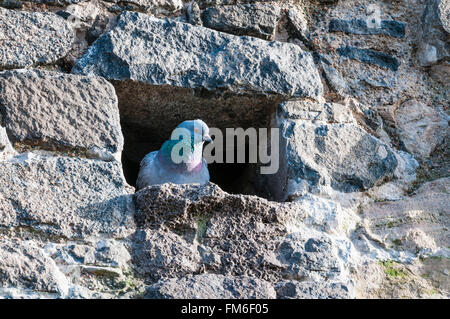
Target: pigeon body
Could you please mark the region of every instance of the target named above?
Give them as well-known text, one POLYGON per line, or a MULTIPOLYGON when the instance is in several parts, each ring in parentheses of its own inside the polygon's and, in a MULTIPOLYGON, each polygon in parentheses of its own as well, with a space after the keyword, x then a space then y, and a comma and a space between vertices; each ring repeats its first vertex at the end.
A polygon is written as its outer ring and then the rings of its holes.
POLYGON ((190 138, 171 139, 164 142, 160 150, 152 152, 146 155, 141 162, 140 170, 136 185, 139 190, 150 185, 161 184, 171 182, 177 184, 186 184, 197 183, 204 184, 208 182, 210 178, 207 164, 202 155, 204 142, 211 142, 208 126, 202 120, 196 120, 192 121, 186 121, 180 124, 177 128, 185 129, 189 134, 190 138), (187 151, 184 155, 182 162, 176 162, 173 157, 174 148, 178 149, 181 147, 187 151))

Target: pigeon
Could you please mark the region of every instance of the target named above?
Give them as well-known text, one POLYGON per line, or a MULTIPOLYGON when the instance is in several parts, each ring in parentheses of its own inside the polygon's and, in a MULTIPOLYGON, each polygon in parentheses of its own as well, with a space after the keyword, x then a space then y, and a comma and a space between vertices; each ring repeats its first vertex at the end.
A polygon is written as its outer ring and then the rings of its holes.
POLYGON ((182 132, 189 133, 185 136, 181 136, 176 139, 166 140, 158 151, 154 151, 146 155, 141 162, 139 174, 137 180, 136 186, 138 190, 146 187, 152 185, 167 183, 184 184, 192 184, 194 183, 205 184, 209 181, 210 177, 206 161, 203 157, 203 144, 212 142, 209 132, 209 127, 201 120, 197 119, 185 121, 178 125, 176 129, 185 129, 180 131, 182 132), (177 160, 173 157, 182 146, 183 150, 178 152, 184 161, 177 160), (184 150, 187 150, 186 154, 182 154, 184 150), (176 148, 173 153, 174 146, 176 148))

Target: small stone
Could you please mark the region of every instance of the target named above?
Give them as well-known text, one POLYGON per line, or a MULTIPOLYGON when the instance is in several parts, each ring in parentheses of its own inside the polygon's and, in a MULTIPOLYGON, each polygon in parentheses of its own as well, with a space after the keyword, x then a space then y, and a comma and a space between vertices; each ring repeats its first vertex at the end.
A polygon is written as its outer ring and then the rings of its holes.
POLYGON ((442 64, 433 65, 430 69, 430 74, 433 79, 441 83, 447 87, 450 87, 450 63, 445 61, 446 62, 440 63, 442 64))
POLYGON ((112 153, 107 150, 106 150, 95 146, 86 151, 88 152, 86 153, 89 158, 98 159, 105 161, 112 161, 116 160, 116 159, 112 153))
POLYGON ((276 115, 280 118, 288 118, 297 120, 318 121, 322 121, 328 123, 355 123, 351 110, 347 106, 336 103, 321 103, 305 100, 300 101, 292 100, 281 103, 278 107, 276 115))
POLYGON ((21 9, 23 5, 22 5, 21 1, 17 0, 0 0, 0 7, 2 7, 8 9, 21 9))
POLYGON ((357 192, 366 190, 392 177, 397 164, 394 151, 387 145, 358 126, 350 114, 350 110, 343 105, 328 103, 311 108, 311 102, 295 101, 297 108, 302 111, 279 113, 277 121, 280 128, 281 148, 287 150, 280 155, 280 169, 276 174, 268 176, 268 183, 275 199, 284 200, 292 194, 297 192, 296 188, 291 190, 290 185, 298 185, 305 180, 309 185, 309 191, 327 192, 327 185, 335 190, 343 192, 357 192), (330 109, 325 112, 318 112, 319 109, 330 109), (326 114, 336 114, 331 117, 326 114))
POLYGON ((197 2, 193 2, 193 3, 189 5, 186 11, 188 20, 191 24, 199 26, 203 26, 203 23, 201 17, 201 11, 197 2))
POLYGON ((282 299, 347 299, 351 297, 349 290, 347 286, 341 283, 328 283, 324 282, 302 281, 285 281, 277 284, 276 287, 277 294, 277 298, 282 299))
POLYGON ((298 38, 304 42, 308 42, 308 23, 302 11, 298 11, 290 8, 287 12, 287 30, 291 38, 298 38))
POLYGON ((325 60, 322 60, 321 63, 322 68, 327 82, 331 89, 333 90, 342 96, 350 93, 350 89, 346 81, 338 71, 330 64, 325 60))
POLYGON ((414 100, 411 100, 404 103, 396 110, 394 114, 397 131, 400 139, 407 151, 418 157, 419 159, 424 160, 429 156, 436 146, 442 142, 446 136, 448 128, 448 122, 447 115, 443 113, 414 100))
POLYGON ((276 298, 276 292, 271 284, 262 280, 254 278, 226 276, 218 274, 200 274, 202 275, 189 276, 162 280, 148 288, 144 298, 169 299, 190 299, 192 298, 199 299, 272 299, 276 298))
POLYGON ((162 277, 176 277, 185 276, 191 273, 195 273, 199 271, 201 258, 194 244, 190 243, 181 236, 172 232, 159 230, 145 229, 137 232, 134 237, 133 252, 133 263, 137 273, 153 280, 158 280, 162 277))
POLYGON ((448 37, 450 26, 450 2, 442 0, 432 0, 427 1, 424 13, 421 19, 417 36, 417 57, 420 66, 430 66, 439 62, 447 60, 450 56, 450 48, 448 44, 448 37))
POLYGON ((81 266, 81 271, 86 273, 93 274, 98 276, 113 277, 118 277, 122 276, 122 272, 120 269, 108 267, 90 266, 81 266))
POLYGON ((0 126, 0 161, 5 160, 15 155, 16 153, 9 140, 6 129, 5 128, 0 126))
POLYGON ((392 20, 381 20, 380 27, 368 27, 366 20, 358 19, 347 20, 337 19, 331 19, 329 26, 329 32, 343 32, 352 34, 369 35, 376 35, 381 34, 388 35, 394 37, 400 38, 404 38, 405 34, 405 25, 404 23, 392 20))
POLYGON ((394 84, 392 80, 390 81, 384 78, 376 79, 374 79, 369 77, 365 77, 361 80, 365 83, 374 88, 385 88, 392 89, 394 86, 394 84))
POLYGON ((320 279, 318 278, 334 279, 338 277, 340 273, 339 258, 332 252, 334 251, 333 244, 330 239, 324 236, 320 237, 310 238, 304 234, 298 233, 292 233, 285 237, 278 248, 277 257, 280 262, 287 265, 284 271, 284 278, 294 279, 299 280, 305 278, 311 278, 320 279), (317 270, 320 270, 320 273, 313 273, 317 270))
POLYGON ((6 288, 13 287, 26 290, 33 290, 36 292, 44 292, 52 294, 56 297, 65 297, 68 293, 68 287, 69 283, 62 273, 58 269, 53 261, 48 257, 44 253, 33 241, 20 241, 12 239, 13 240, 0 240, 0 269, 1 273, 0 280, 0 288, 6 288))
POLYGON ((95 18, 94 22, 91 27, 87 30, 86 35, 86 40, 90 46, 101 34, 103 34, 110 22, 110 20, 107 16, 103 16, 99 15, 95 18))
POLYGON ((27 0, 30 2, 41 4, 45 4, 51 6, 66 6, 80 3, 88 0, 27 0))
POLYGON ((208 29, 174 21, 157 19, 140 13, 125 12, 120 15, 117 26, 102 36, 74 66, 72 73, 97 74, 111 80, 132 80, 160 86, 166 85, 214 90, 218 88, 238 93, 271 92, 286 95, 317 97, 322 93, 321 83, 310 54, 305 53, 296 45, 278 42, 266 42, 259 39, 237 37, 208 29), (248 78, 250 68, 257 71, 257 75, 248 78), (130 51, 130 44, 135 42, 140 44, 130 51), (142 49, 151 55, 142 55, 142 49), (165 41, 155 41, 163 36, 165 41), (240 60, 235 58, 241 56, 240 60))
POLYGON ((367 49, 362 49, 349 46, 341 47, 336 50, 341 56, 356 60, 365 63, 367 63, 379 66, 383 68, 389 69, 393 71, 397 71, 399 66, 398 60, 390 55, 383 52, 367 49))
POLYGON ((211 7, 204 10, 201 15, 204 26, 213 29, 237 35, 246 35, 258 37, 265 39, 271 39, 274 35, 276 25, 280 16, 280 8, 272 4, 256 3, 254 4, 248 4, 229 6, 223 6, 211 7))
POLYGON ((124 12, 119 17, 117 25, 97 39, 82 58, 74 66, 72 73, 101 76, 112 82, 118 95, 122 128, 128 131, 125 156, 138 165, 143 156, 150 151, 159 148, 161 144, 178 124, 187 118, 200 118, 210 126, 222 129, 233 127, 267 127, 269 120, 268 114, 283 100, 293 97, 309 97, 316 100, 323 95, 323 88, 318 71, 310 54, 294 44, 263 40, 253 37, 240 37, 206 28, 169 20, 163 20, 135 12, 124 12), (152 133, 151 138, 142 136, 142 130, 152 133))
POLYGON ((2 151, 8 146, 9 142, 8 136, 7 135, 6 130, 5 128, 0 126, 0 151, 2 151))

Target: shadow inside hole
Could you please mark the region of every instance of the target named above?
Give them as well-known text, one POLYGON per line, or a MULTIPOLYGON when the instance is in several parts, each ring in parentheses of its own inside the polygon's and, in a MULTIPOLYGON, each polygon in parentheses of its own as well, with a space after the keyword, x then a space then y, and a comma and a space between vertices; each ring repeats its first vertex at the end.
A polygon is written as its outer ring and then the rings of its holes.
MULTIPOLYGON (((225 191, 232 194, 256 195, 268 198, 267 194, 261 193, 257 187, 259 178, 258 171, 258 167, 256 163, 249 163, 249 153, 247 146, 246 151, 245 163, 237 163, 237 150, 233 149, 235 163, 212 163, 208 164, 210 176, 210 181, 218 185, 225 191)), ((134 126, 127 126, 126 124, 122 126, 125 140, 124 150, 122 154, 122 160, 123 170, 126 180, 130 185, 135 186, 140 167, 140 162, 145 155, 160 148, 165 139, 159 136, 150 130, 145 128, 141 128, 134 126)), ((225 150, 224 155, 224 159, 228 157, 225 150)))

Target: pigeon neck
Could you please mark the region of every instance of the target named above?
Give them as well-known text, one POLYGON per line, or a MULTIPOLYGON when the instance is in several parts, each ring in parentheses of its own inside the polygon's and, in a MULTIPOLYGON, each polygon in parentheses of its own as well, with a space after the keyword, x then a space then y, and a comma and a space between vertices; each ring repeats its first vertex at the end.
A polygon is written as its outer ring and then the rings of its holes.
POLYGON ((158 159, 162 164, 170 169, 175 170, 182 172, 197 172, 201 170, 202 166, 203 157, 202 156, 203 147, 203 143, 198 143, 194 145, 191 144, 189 145, 190 151, 188 158, 180 163, 174 163, 172 159, 171 154, 173 147, 177 144, 181 142, 170 140, 164 143, 162 147, 158 153, 158 159))

